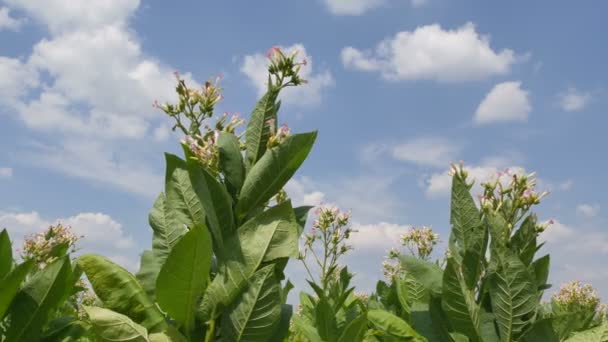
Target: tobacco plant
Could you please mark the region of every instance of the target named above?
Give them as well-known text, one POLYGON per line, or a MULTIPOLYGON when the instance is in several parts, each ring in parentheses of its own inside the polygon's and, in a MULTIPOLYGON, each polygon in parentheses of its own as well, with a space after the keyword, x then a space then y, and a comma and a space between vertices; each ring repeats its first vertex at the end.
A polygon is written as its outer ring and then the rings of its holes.
POLYGON ((206 82, 201 89, 190 89, 177 73, 179 102, 175 104, 155 104, 175 121, 174 130, 178 130, 186 136, 182 142, 184 158, 166 153, 165 191, 158 196, 149 217, 153 235, 152 248, 142 253, 140 269, 135 276, 102 256, 85 255, 78 258, 78 262, 102 303, 103 307, 85 307, 96 337, 103 340, 156 341, 280 341, 287 335, 292 309, 286 302, 288 283, 283 284, 285 268, 290 258, 298 257, 298 241, 309 207, 293 208, 282 189, 306 158, 316 138, 316 132, 292 135, 286 126, 278 126, 279 94, 282 88, 304 84, 298 73, 303 62, 296 61, 296 53, 286 56, 279 48, 272 48, 267 55, 270 61, 267 92, 255 106, 243 136, 236 133, 241 118, 224 115, 212 123, 214 107, 222 98, 218 80, 206 82))

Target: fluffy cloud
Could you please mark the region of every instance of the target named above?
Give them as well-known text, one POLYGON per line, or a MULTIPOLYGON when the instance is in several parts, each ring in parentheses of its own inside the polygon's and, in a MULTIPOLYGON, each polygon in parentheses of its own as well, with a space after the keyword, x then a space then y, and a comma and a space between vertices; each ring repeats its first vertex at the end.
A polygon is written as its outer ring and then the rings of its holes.
POLYGON ((399 246, 400 236, 408 231, 413 226, 407 225, 401 225, 385 222, 381 222, 376 224, 362 224, 354 223, 352 228, 356 231, 352 234, 349 242, 356 250, 361 249, 370 249, 385 252, 391 248, 395 248, 399 246))
POLYGON ((559 94, 559 104, 561 108, 565 111, 570 112, 580 111, 585 108, 587 104, 591 101, 591 94, 587 92, 582 92, 574 88, 570 88, 565 92, 559 94))
POLYGON ((0 75, 3 75, 0 79, 0 106, 1 104, 14 106, 18 102, 19 98, 25 94, 28 89, 35 87, 39 84, 38 75, 33 68, 18 59, 0 56, 0 75))
POLYGON ((9 167, 0 167, 0 179, 2 179, 11 178, 13 174, 13 169, 9 167))
POLYGON ((599 214, 600 208, 598 204, 588 204, 585 203, 577 205, 576 209, 576 213, 581 216, 587 218, 591 218, 596 216, 599 214))
MULTIPOLYGON (((373 9, 379 8, 388 3, 388 0, 325 0, 326 6, 331 13, 335 15, 345 15, 356 16, 361 15, 373 9)), ((429 0, 410 0, 411 7, 418 8, 427 4, 429 0)))
POLYGON ((73 216, 51 220, 41 217, 39 213, 35 211, 30 212, 0 212, 0 227, 6 227, 13 241, 14 248, 19 248, 25 236, 43 231, 50 225, 59 222, 71 226, 74 233, 80 236, 84 236, 77 244, 79 249, 78 253, 100 253, 117 257, 124 262, 120 263, 129 269, 133 269, 137 259, 133 252, 134 240, 123 229, 122 225, 104 213, 80 213, 73 216))
POLYGON ((486 96, 479 105, 474 116, 474 122, 478 125, 498 122, 517 121, 527 121, 530 112, 532 108, 529 99, 529 93, 521 88, 521 82, 504 82, 494 86, 490 92, 486 96))
POLYGON ((345 67, 358 70, 380 72, 385 79, 392 80, 433 80, 441 82, 451 82, 468 81, 484 79, 494 75, 506 74, 516 59, 514 52, 509 49, 494 51, 490 46, 489 37, 479 35, 472 23, 468 23, 461 27, 453 30, 444 30, 440 25, 436 24, 419 27, 412 32, 408 31, 399 32, 393 37, 380 42, 374 51, 364 51, 351 47, 345 47, 341 54, 342 61, 345 67))
POLYGON ((454 161, 460 151, 460 146, 443 139, 435 138, 420 138, 395 146, 393 149, 392 154, 395 159, 412 163, 424 166, 445 167, 449 165, 449 163, 454 161))
MULTIPOLYGON (((321 102, 323 93, 325 89, 334 85, 334 80, 328 69, 321 72, 313 72, 313 64, 312 57, 307 54, 305 47, 301 44, 295 44, 290 46, 281 48, 287 55, 297 49, 299 58, 306 59, 307 65, 302 67, 300 74, 309 83, 296 87, 290 87, 282 91, 281 99, 284 103, 289 104, 302 106, 317 105, 321 102)), ((255 54, 245 56, 240 70, 247 76, 252 84, 257 90, 258 95, 261 96, 267 91, 267 77, 268 61, 263 53, 253 53, 255 54)))
POLYGON ((0 7, 0 31, 4 30, 5 29, 9 30, 16 31, 20 29, 23 23, 23 21, 15 18, 10 15, 10 9, 6 7, 0 7))

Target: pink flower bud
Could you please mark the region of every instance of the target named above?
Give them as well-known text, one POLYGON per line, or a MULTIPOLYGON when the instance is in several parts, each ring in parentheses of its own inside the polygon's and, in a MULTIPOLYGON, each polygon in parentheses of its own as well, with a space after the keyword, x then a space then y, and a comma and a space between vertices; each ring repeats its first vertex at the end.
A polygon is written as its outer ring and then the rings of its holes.
POLYGON ((272 59, 276 54, 280 54, 281 52, 280 48, 277 46, 273 46, 267 51, 266 56, 267 58, 272 59))

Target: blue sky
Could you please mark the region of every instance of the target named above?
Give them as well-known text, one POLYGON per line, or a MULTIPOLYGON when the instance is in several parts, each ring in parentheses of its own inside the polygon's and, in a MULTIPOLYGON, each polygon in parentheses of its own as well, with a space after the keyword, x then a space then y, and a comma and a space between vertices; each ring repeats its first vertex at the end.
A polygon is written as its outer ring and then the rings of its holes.
MULTIPOLYGON (((169 132, 169 120, 151 107, 152 101, 173 99, 173 71, 178 69, 191 84, 199 84, 212 75, 223 74, 224 99, 217 111, 239 112, 247 116, 263 86, 264 52, 272 45, 298 49, 310 62, 303 72, 310 84, 284 94, 280 120, 296 131, 320 130, 320 136, 308 160, 287 189, 296 203, 334 203, 352 211, 354 225, 360 232, 352 239, 356 249, 348 258, 363 290, 369 290, 380 276, 383 255, 410 226, 431 225, 447 240, 448 224, 447 170, 450 162, 462 160, 480 180, 505 167, 537 171, 540 189, 552 192, 538 209, 541 219, 553 218, 556 222, 543 236, 552 255, 552 278, 554 285, 574 278, 593 283, 608 298, 608 272, 602 263, 608 256, 606 160, 600 153, 607 144, 606 128, 608 48, 600 35, 608 29, 605 19, 608 4, 600 1, 561 2, 539 1, 356 0, 175 2, 126 0, 109 5, 105 0, 78 1, 4 0, 0 2, 0 180, 0 222, 18 239, 60 219, 72 225, 76 231, 85 235, 81 250, 105 253, 132 270, 137 268, 138 255, 151 241, 146 215, 162 185, 165 151, 178 152, 178 136, 169 132)), ((292 278, 301 279, 301 269, 291 267, 292 278)))

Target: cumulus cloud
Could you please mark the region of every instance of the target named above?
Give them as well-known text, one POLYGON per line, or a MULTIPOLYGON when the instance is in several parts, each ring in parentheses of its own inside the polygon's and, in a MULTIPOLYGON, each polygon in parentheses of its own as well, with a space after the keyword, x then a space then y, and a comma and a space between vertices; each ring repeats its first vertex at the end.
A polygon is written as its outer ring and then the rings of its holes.
POLYGON ((565 111, 570 112, 580 111, 584 109, 588 104, 591 100, 591 94, 587 92, 582 92, 574 88, 569 88, 568 90, 558 95, 560 107, 565 111))
POLYGON ((439 138, 420 138, 411 141, 396 145, 392 150, 392 154, 395 159, 412 163, 423 166, 442 167, 449 166, 449 163, 455 161, 460 151, 460 146, 452 142, 439 138))
POLYGON ((459 82, 485 79, 491 76, 506 74, 516 59, 515 53, 509 49, 494 51, 490 46, 490 41, 488 37, 477 33, 472 23, 467 23, 459 28, 451 30, 445 30, 438 24, 417 27, 414 31, 403 31, 380 42, 374 51, 362 50, 352 47, 344 47, 341 53, 342 61, 345 67, 357 70, 378 72, 387 80, 432 80, 442 82, 459 82))
POLYGON ((9 167, 0 167, 0 179, 2 179, 11 178, 13 174, 13 169, 9 167))
MULTIPOLYGON (((305 84, 297 87, 290 87, 282 91, 281 95, 281 99, 284 103, 289 104, 303 106, 312 106, 320 104, 323 92, 328 88, 334 85, 334 79, 330 72, 326 70, 319 72, 315 72, 313 68, 313 61, 311 56, 307 54, 305 47, 301 44, 295 44, 287 47, 282 46, 280 47, 287 55, 297 49, 299 58, 306 59, 307 65, 302 67, 300 74, 302 78, 309 82, 305 84)), ((263 53, 259 52, 244 57, 241 70, 249 79, 252 85, 256 88, 258 96, 262 96, 267 90, 267 77, 268 61, 263 53)))
POLYGON ((38 86, 39 82, 38 75, 32 67, 18 59, 0 56, 0 75, 3 75, 0 79, 0 105, 15 105, 22 96, 31 88, 38 86))
POLYGON ((386 252, 391 248, 395 248, 399 246, 400 236, 407 232, 412 226, 410 225, 402 225, 384 222, 381 222, 376 224, 362 224, 354 223, 352 228, 356 231, 351 236, 349 242, 356 250, 361 249, 372 249, 378 251, 386 252))
POLYGON ((80 213, 69 217, 54 219, 43 218, 37 211, 29 212, 0 212, 0 226, 7 229, 12 239, 14 248, 19 248, 23 242, 24 237, 45 230, 50 225, 60 223, 71 226, 74 234, 84 237, 76 244, 79 249, 78 253, 98 253, 120 257, 122 265, 131 269, 137 259, 133 252, 134 242, 133 238, 125 232, 121 224, 108 215, 101 213, 80 213))
POLYGON ((591 204, 583 203, 576 206, 576 213, 581 216, 585 218, 590 218, 594 217, 598 215, 600 210, 600 206, 597 204, 591 204))
POLYGON ((514 121, 527 121, 530 112, 532 108, 529 99, 529 92, 521 88, 521 82, 505 82, 495 85, 489 93, 485 97, 479 105, 474 116, 474 122, 479 125, 491 123, 514 121))
POLYGON ((0 31, 5 30, 3 29, 9 30, 16 31, 20 29, 23 23, 23 20, 14 18, 10 14, 10 9, 6 7, 0 7, 0 31))

